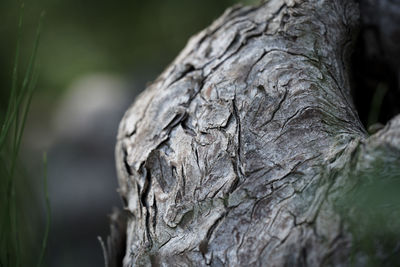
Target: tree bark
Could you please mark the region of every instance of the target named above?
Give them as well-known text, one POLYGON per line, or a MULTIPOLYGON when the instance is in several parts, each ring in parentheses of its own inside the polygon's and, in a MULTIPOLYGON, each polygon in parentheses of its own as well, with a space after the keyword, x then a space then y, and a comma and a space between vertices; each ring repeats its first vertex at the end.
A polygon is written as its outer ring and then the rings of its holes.
MULTIPOLYGON (((384 162, 384 171, 398 173, 400 166, 400 116, 395 117, 384 129, 369 137, 359 119, 351 99, 348 61, 358 22, 358 6, 351 0, 270 0, 256 7, 232 7, 209 27, 192 38, 174 62, 136 100, 126 113, 120 125, 116 150, 116 160, 121 194, 129 214, 127 221, 127 244, 123 266, 345 266, 350 264, 350 255, 355 265, 363 265, 368 255, 356 252, 351 255, 352 235, 348 229, 344 214, 338 210, 338 201, 365 181, 363 174, 374 171, 375 162, 384 162)), ((351 216, 351 208, 346 214, 351 216)))

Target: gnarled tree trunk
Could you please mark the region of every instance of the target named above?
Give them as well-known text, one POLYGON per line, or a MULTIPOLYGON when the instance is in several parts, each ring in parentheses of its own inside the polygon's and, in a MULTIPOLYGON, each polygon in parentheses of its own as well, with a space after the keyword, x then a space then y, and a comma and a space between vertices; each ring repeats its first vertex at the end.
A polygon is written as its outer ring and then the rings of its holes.
MULTIPOLYGON (((138 97, 121 122, 116 151, 120 191, 130 215, 127 222, 127 244, 123 266, 311 266, 348 265, 353 238, 346 226, 344 215, 337 210, 337 200, 364 181, 359 177, 371 171, 377 161, 385 163, 385 170, 392 173, 398 171, 400 154, 400 116, 393 119, 384 129, 369 138, 359 119, 351 100, 348 60, 358 19, 358 6, 352 0, 272 0, 255 7, 232 7, 209 27, 192 38, 178 57, 153 84, 138 97)), ((368 255, 353 253, 353 263, 363 265, 368 255)))

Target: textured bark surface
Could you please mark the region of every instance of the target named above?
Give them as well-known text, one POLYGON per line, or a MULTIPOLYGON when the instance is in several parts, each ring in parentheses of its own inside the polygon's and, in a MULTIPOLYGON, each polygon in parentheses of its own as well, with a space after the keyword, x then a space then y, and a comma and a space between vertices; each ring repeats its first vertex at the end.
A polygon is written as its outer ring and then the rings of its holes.
MULTIPOLYGON (((400 117, 395 118, 382 130, 370 138, 359 121, 350 96, 348 58, 358 18, 358 6, 350 0, 293 1, 271 0, 257 7, 232 7, 209 27, 192 38, 182 52, 163 74, 138 97, 121 122, 116 150, 117 166, 121 193, 130 214, 127 224, 127 246, 123 266, 267 266, 340 266, 348 263, 352 238, 335 206, 343 191, 349 190, 362 181, 356 178, 359 172, 368 172, 377 158, 387 161, 388 166, 400 166, 400 117)), ((360 255, 357 263, 362 264, 365 256, 360 255)))

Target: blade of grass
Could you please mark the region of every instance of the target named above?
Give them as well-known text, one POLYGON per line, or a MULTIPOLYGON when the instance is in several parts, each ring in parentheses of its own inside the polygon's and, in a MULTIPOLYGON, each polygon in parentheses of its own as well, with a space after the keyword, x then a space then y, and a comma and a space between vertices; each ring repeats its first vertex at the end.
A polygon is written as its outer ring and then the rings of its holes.
POLYGON ((23 112, 21 125, 18 128, 18 134, 16 137, 16 151, 19 151, 22 135, 23 134, 26 121, 27 112, 29 109, 34 90, 36 86, 38 76, 35 73, 35 68, 34 68, 36 60, 37 52, 39 44, 41 33, 43 20, 46 12, 42 12, 40 17, 33 49, 29 63, 28 67, 22 86, 21 93, 25 94, 25 90, 27 90, 26 94, 27 102, 25 106, 25 111, 23 112))
MULTIPOLYGON (((42 22, 44 18, 44 13, 43 11, 40 17, 33 48, 26 73, 21 87, 20 94, 23 98, 30 98, 31 92, 29 92, 29 84, 32 83, 32 77, 36 60, 37 52, 41 34, 42 22)), ((18 120, 19 118, 18 113, 16 117, 17 120, 15 124, 16 126, 15 136, 14 141, 15 151, 19 152, 20 139, 19 137, 22 135, 21 127, 22 129, 24 126, 22 121, 21 126, 18 120)), ((27 109, 28 108, 30 107, 26 105, 27 109)), ((17 108, 17 114, 18 112, 19 108, 18 110, 17 108)))
MULTIPOLYGON (((44 15, 44 11, 40 18, 36 36, 34 45, 33 49, 23 83, 17 99, 16 100, 16 109, 14 109, 10 116, 15 117, 13 121, 10 121, 15 123, 18 130, 14 138, 14 142, 12 158, 11 177, 13 177, 15 169, 15 165, 18 154, 20 147, 22 136, 26 121, 27 112, 29 109, 34 89, 37 81, 37 77, 31 78, 34 72, 34 68, 40 37, 42 22, 44 15), (17 110, 22 109, 20 108, 24 109, 23 115, 21 124, 19 124, 19 116, 16 116, 17 110), (24 108, 23 101, 26 101, 24 108), (28 89, 28 91, 25 90, 28 89)), ((6 128, 8 132, 9 128, 6 128)))
MULTIPOLYGON (((8 135, 9 128, 16 120, 16 116, 17 114, 16 109, 18 109, 17 102, 17 96, 18 94, 17 89, 18 71, 18 67, 20 51, 20 46, 22 33, 23 11, 24 5, 22 4, 20 9, 20 13, 18 22, 17 39, 16 49, 14 63, 12 77, 12 83, 10 95, 7 109, 6 114, 0 135, 0 148, 4 146, 8 135)), ((10 218, 2 223, 2 224, 5 229, 10 229, 11 241, 12 237, 16 237, 16 230, 12 221, 15 216, 8 216, 15 214, 15 191, 12 185, 8 186, 9 183, 12 178, 11 174, 6 176, 6 194, 7 196, 5 200, 5 218, 10 218)), ((17 254, 19 250, 17 238, 15 238, 12 243, 13 248, 17 254)), ((3 244, 5 238, 7 238, 5 233, 0 240, 1 244, 3 244)), ((9 257, 7 254, 6 259, 6 264, 10 263, 9 262, 9 257)), ((7 245, 6 254, 10 253, 10 249, 7 245)), ((16 264, 18 267, 18 256, 16 259, 16 264)))
POLYGON ((14 62, 11 90, 6 113, 3 124, 1 128, 0 139, 0 150, 6 141, 6 138, 8 134, 9 126, 14 120, 15 114, 11 116, 12 110, 15 110, 17 91, 18 69, 19 55, 21 43, 22 29, 23 13, 24 3, 21 6, 19 18, 18 22, 18 26, 17 41, 14 62))
MULTIPOLYGON (((18 119, 18 109, 21 105, 26 96, 26 90, 29 84, 32 79, 32 74, 34 65, 36 58, 39 43, 40 39, 43 20, 44 20, 45 12, 42 12, 40 17, 33 49, 29 62, 28 67, 20 90, 17 94, 17 87, 16 89, 17 81, 17 74, 18 64, 17 60, 14 64, 13 84, 10 98, 10 102, 9 106, 7 110, 5 122, 3 124, 2 130, 0 136, 0 151, 5 143, 9 130, 14 121, 18 119)), ((19 53, 20 41, 21 37, 19 35, 17 45, 16 60, 20 59, 19 58, 19 53)), ((22 10, 21 13, 21 17, 19 27, 22 28, 22 10)), ((19 28, 19 32, 22 31, 19 28)))
MULTIPOLYGON (((44 13, 42 13, 40 18, 35 40, 33 50, 29 62, 28 66, 17 101, 14 111, 16 114, 14 123, 15 127, 15 131, 13 149, 13 155, 12 162, 11 173, 9 181, 11 190, 11 209, 13 216, 13 220, 12 225, 14 229, 15 241, 15 249, 18 256, 20 254, 19 249, 18 224, 16 201, 15 184, 13 179, 15 172, 15 168, 20 147, 23 131, 25 125, 27 112, 29 108, 33 92, 34 86, 27 86, 30 84, 34 84, 35 81, 32 82, 32 76, 34 72, 33 68, 35 64, 41 30, 42 20, 44 16, 44 13), (25 105, 25 109, 23 115, 22 122, 20 122, 19 110, 24 108, 23 101, 26 101, 25 105)), ((21 257, 16 257, 16 266, 19 266, 19 258, 21 257)))
MULTIPOLYGON (((21 210, 17 208, 16 185, 14 181, 15 171, 18 155, 26 122, 27 117, 38 75, 35 70, 35 65, 43 18, 44 18, 44 12, 41 14, 32 53, 29 62, 21 87, 18 87, 18 68, 22 30, 22 10, 24 6, 22 3, 18 26, 17 46, 16 51, 12 77, 12 85, 7 110, 2 125, 0 133, 0 149, 1 159, 0 166, 2 174, 5 174, 0 181, 5 184, 1 186, 4 199, 0 204, 5 206, 1 209, 2 217, 0 223, 1 230, 0 247, 0 266, 21 266, 21 256, 22 256, 19 243, 22 239, 18 221, 21 210), (10 136, 10 128, 14 126, 14 134, 10 136), (12 145, 6 145, 10 140, 12 145)), ((47 240, 48 230, 45 239, 47 240)))
MULTIPOLYGON (((30 87, 27 93, 27 99, 25 104, 20 108, 24 110, 20 113, 22 113, 21 124, 19 128, 16 121, 17 128, 16 126, 16 135, 14 136, 15 140, 14 148, 15 150, 12 169, 11 171, 14 171, 15 164, 17 161, 17 156, 20 146, 26 122, 28 112, 32 99, 33 95, 33 91, 37 82, 38 75, 35 72, 30 87)), ((15 225, 15 235, 16 249, 17 255, 19 255, 20 247, 19 242, 20 238, 18 234, 19 225, 17 213, 16 196, 15 187, 15 183, 11 180, 12 186, 12 197, 13 209, 14 220, 13 225, 15 225)), ((17 261, 16 266, 19 266, 19 257, 17 257, 17 261)), ((11 173, 13 177, 15 173, 11 173)))
POLYGON ((17 95, 19 94, 23 95, 24 93, 21 89, 19 93, 18 91, 17 81, 18 81, 18 70, 19 59, 20 43, 22 34, 23 12, 24 4, 21 5, 21 10, 18 34, 19 35, 17 43, 16 60, 13 72, 12 85, 11 96, 11 100, 10 104, 15 111, 16 115, 15 114, 14 131, 14 146, 15 144, 16 138, 18 134, 19 114, 19 106, 16 105, 17 95))
MULTIPOLYGON (((18 68, 19 62, 20 46, 22 33, 23 13, 24 4, 22 4, 20 10, 17 32, 17 39, 15 56, 12 77, 12 85, 8 103, 7 112, 6 110, 5 120, 2 127, 1 136, 2 137, 8 133, 8 131, 5 131, 4 126, 8 124, 9 121, 12 121, 13 118, 9 116, 11 111, 14 107, 15 103, 15 99, 17 94, 17 90, 18 68)), ((0 144, 2 143, 1 141, 0 144)))
POLYGON ((48 236, 50 227, 51 219, 51 210, 49 197, 48 193, 47 172, 47 155, 45 152, 43 156, 44 174, 44 190, 45 194, 46 210, 46 226, 44 235, 42 243, 42 246, 38 263, 38 267, 42 266, 44 258, 48 240, 48 236))
POLYGON ((31 81, 30 87, 27 93, 27 98, 26 103, 24 106, 23 112, 21 113, 22 115, 21 124, 18 133, 19 133, 17 137, 17 149, 21 148, 20 147, 21 142, 25 127, 28 113, 31 103, 33 96, 34 90, 37 84, 38 78, 39 77, 38 73, 34 73, 33 75, 32 82, 31 81))

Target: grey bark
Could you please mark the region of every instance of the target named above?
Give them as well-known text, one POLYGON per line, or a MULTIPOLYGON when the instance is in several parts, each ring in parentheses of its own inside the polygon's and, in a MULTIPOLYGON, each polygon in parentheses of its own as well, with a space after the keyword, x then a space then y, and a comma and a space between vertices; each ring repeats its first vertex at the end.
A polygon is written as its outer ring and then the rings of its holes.
MULTIPOLYGON (((313 266, 348 266, 352 240, 343 216, 336 208, 336 201, 363 181, 358 174, 370 171, 377 159, 384 162, 390 172, 398 171, 400 152, 400 115, 393 119, 384 129, 369 138, 359 120, 350 95, 348 60, 358 20, 358 7, 352 0, 298 1, 271 0, 256 7, 232 7, 209 27, 192 38, 174 62, 137 99, 125 115, 120 125, 116 150, 116 160, 121 194, 129 214, 127 221, 127 241, 123 266, 313 266)), ((355 254, 356 264, 363 265, 366 255, 355 254)))

